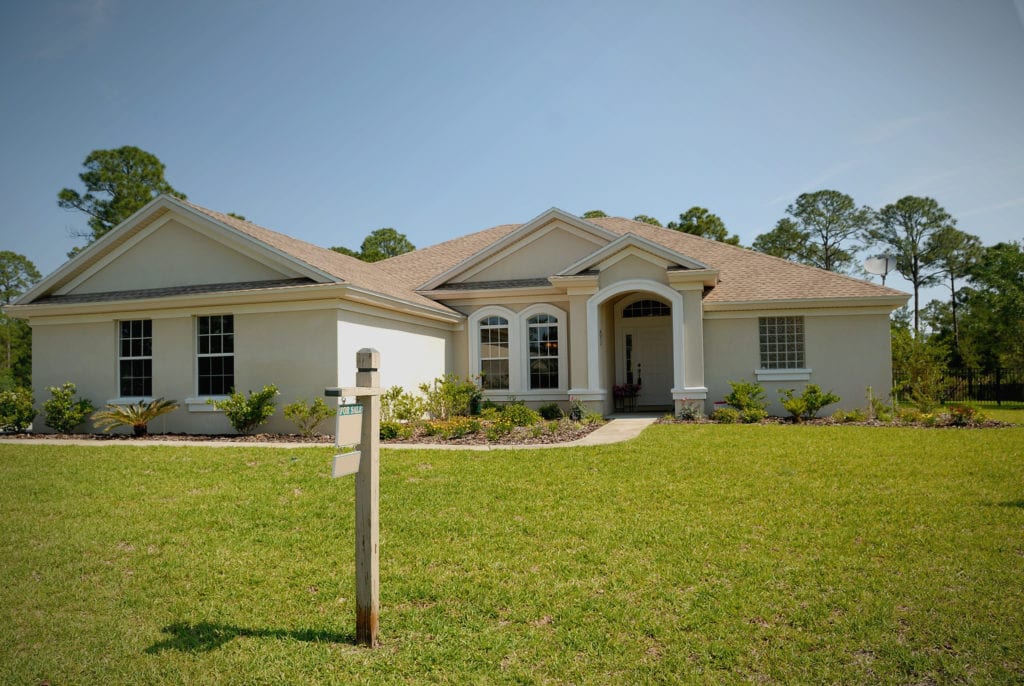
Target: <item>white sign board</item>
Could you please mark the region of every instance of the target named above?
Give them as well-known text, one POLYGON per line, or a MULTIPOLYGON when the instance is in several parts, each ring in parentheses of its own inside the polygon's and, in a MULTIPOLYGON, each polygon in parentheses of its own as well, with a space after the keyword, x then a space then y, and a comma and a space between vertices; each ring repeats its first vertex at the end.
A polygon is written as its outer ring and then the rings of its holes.
POLYGON ((355 474, 359 469, 361 455, 360 450, 348 453, 340 454, 334 456, 332 470, 332 478, 336 478, 355 474))

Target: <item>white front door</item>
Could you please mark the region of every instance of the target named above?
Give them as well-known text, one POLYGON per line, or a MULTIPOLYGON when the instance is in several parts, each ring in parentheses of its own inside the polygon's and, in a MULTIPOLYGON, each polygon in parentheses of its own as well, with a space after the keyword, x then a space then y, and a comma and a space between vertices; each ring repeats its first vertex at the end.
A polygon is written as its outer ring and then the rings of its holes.
POLYGON ((628 321, 621 329, 617 367, 619 383, 640 383, 642 388, 637 400, 637 407, 672 406, 673 365, 671 320, 667 316, 628 321))

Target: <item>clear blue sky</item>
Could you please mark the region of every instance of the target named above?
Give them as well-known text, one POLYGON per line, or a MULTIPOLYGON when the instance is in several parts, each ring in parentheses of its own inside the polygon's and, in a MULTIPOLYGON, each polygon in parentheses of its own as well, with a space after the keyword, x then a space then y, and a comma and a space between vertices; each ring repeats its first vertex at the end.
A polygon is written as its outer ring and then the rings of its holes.
POLYGON ((45 273, 56 268, 76 243, 68 229, 85 229, 85 215, 58 209, 55 194, 65 185, 79 190, 83 159, 94 149, 136 145, 159 156, 171 184, 197 202, 325 246, 357 246, 371 229, 394 226, 421 247, 497 224, 526 221, 553 205, 578 214, 597 207, 613 215, 649 214, 667 222, 692 205, 709 207, 747 244, 771 228, 799 193, 833 187, 876 209, 907 194, 932 196, 987 244, 1024 237, 1024 0, 905 0, 742 2, 332 2, 43 0, 0 5, 0 247, 27 255, 45 273))

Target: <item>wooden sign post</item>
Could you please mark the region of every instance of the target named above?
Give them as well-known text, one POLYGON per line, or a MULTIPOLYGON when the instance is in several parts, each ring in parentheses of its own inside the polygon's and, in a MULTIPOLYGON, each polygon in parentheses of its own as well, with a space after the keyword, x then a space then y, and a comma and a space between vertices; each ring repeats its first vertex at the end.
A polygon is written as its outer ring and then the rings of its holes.
MULTIPOLYGON (((355 396, 360 411, 346 410, 344 414, 361 414, 361 434, 358 452, 335 455, 332 476, 356 475, 355 516, 356 629, 356 642, 374 648, 378 643, 379 599, 379 435, 380 409, 379 352, 373 349, 365 348, 358 351, 356 357, 357 374, 355 388, 326 388, 325 395, 339 398, 355 396)), ((352 405, 339 405, 339 417, 343 408, 352 408, 352 405)))

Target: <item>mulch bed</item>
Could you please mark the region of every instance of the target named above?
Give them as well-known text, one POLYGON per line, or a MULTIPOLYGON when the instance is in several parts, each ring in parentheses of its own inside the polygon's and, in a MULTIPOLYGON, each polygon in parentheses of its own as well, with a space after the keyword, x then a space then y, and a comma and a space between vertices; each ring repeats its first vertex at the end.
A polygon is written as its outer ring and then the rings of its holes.
POLYGON ((427 435, 425 426, 418 426, 409 438, 402 440, 397 439, 382 441, 382 444, 427 444, 450 445, 534 445, 555 444, 574 441, 588 435, 603 424, 588 424, 577 422, 559 422, 553 425, 540 424, 535 436, 534 427, 516 427, 509 433, 495 440, 489 440, 483 431, 468 435, 462 438, 448 439, 435 435, 427 435))

